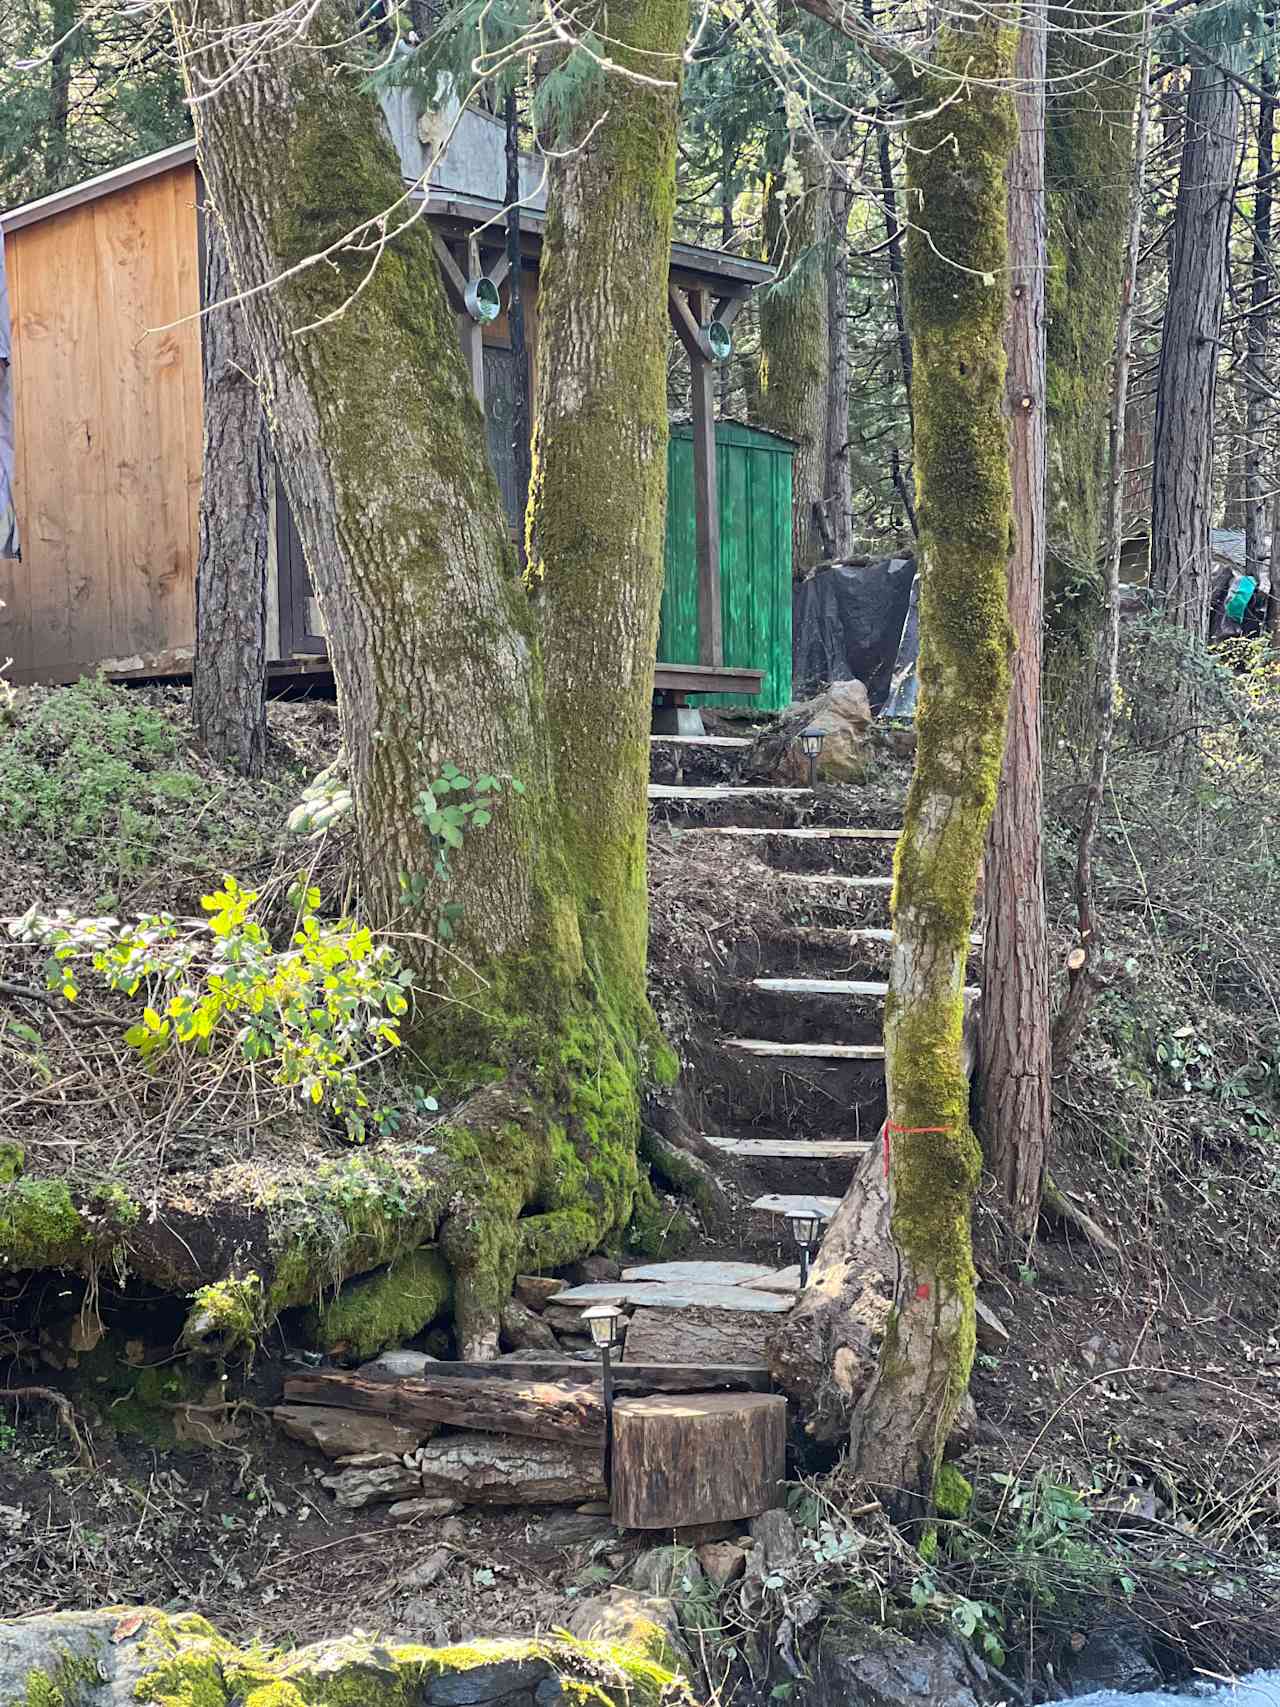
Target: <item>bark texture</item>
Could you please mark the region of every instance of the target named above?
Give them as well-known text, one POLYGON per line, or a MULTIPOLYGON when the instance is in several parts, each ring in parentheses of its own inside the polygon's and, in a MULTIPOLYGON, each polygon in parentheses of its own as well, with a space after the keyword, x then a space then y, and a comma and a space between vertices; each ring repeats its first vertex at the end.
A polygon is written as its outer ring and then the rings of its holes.
MULTIPOLYGON (((192 713, 196 743, 209 756, 251 778, 262 775, 268 745, 265 703, 267 654, 266 615, 269 550, 269 438, 255 380, 255 360, 243 309, 234 305, 209 313, 202 324, 204 434, 196 593, 196 623, 192 713)), ((217 209, 205 202, 205 305, 211 307, 235 295, 217 209)))
MULTIPOLYGON (((1207 620, 1213 429, 1223 305, 1228 281, 1228 244, 1241 108, 1237 85, 1221 70, 1198 62, 1192 67, 1186 109, 1168 293, 1159 364, 1154 424, 1150 582, 1155 610, 1192 643, 1204 639, 1207 620)), ((1148 667, 1144 722, 1175 764, 1188 760, 1195 746, 1199 699, 1194 673, 1178 659, 1162 668, 1148 667)))
POLYGON ((667 280, 675 200, 675 142, 681 56, 689 19, 688 0, 623 0, 609 9, 608 26, 622 66, 671 81, 660 87, 619 77, 602 83, 574 120, 586 143, 552 163, 539 289, 539 349, 528 551, 530 577, 542 594, 546 659, 546 705, 560 820, 585 953, 602 998, 620 1020, 644 1023, 647 919, 645 856, 652 686, 663 575, 668 427, 666 398, 667 280))
POLYGON ((890 1150, 890 1227, 898 1257, 893 1306, 877 1368, 853 1416, 852 1449, 857 1469, 903 1513, 927 1500, 953 1418, 966 1392, 974 1348, 974 1277, 970 1218, 981 1158, 968 1118, 963 986, 982 850, 999 783, 1007 708, 1011 638, 1006 575, 1011 517, 1001 278, 1007 265, 1006 176, 1018 129, 1006 85, 1012 66, 1013 32, 993 13, 967 26, 945 25, 920 95, 933 99, 957 77, 971 78, 966 99, 924 109, 909 159, 911 206, 919 210, 907 244, 908 315, 913 346, 918 506, 924 571, 920 604, 920 705, 915 766, 896 855, 894 935, 885 1021, 890 1150))
MULTIPOLYGON (((1132 12, 1078 0, 1048 7, 1046 110, 1046 173, 1049 253, 1046 279, 1047 461, 1047 613, 1050 645, 1056 638, 1087 654, 1099 620, 1102 587, 1097 565, 1107 438, 1108 373, 1123 276, 1134 97, 1133 61, 1124 37, 1133 30, 1132 12)), ((1068 687, 1079 679, 1079 662, 1071 658, 1065 671, 1068 687)))
POLYGON ((1094 989, 1100 946, 1094 899, 1093 854, 1099 828, 1114 735, 1119 684, 1120 563, 1124 532, 1125 436, 1151 104, 1151 12, 1144 17, 1123 294, 1116 342, 1109 419, 1109 477, 1107 496, 1104 596, 1105 625, 1094 676, 1094 744, 1086 802, 1078 837, 1075 885, 1079 953, 1072 957, 1067 998, 1055 1020, 1052 1039, 1053 1067, 1061 1072, 1083 1031, 1094 989))
POLYGON ((847 237, 852 192, 841 176, 830 187, 831 251, 827 268, 828 392, 826 415, 825 479, 822 529, 826 554, 837 560, 848 558, 854 551, 851 474, 849 448, 850 349, 849 344, 849 257, 847 237))
POLYGON ((1003 767, 983 872, 984 942, 979 1061, 981 1122, 987 1162, 996 1176, 1012 1230, 1025 1239, 1034 1236, 1047 1154, 1050 1120, 1050 1034, 1048 952, 1042 845, 1041 673, 1045 560, 1045 340, 1044 289, 1046 242, 1044 159, 1045 16, 1036 0, 1025 0, 1015 63, 1018 140, 1008 172, 1008 296, 1005 327, 1006 393, 1015 540, 1009 562, 1009 613, 1016 642, 1003 767))
POLYGON ((1273 291, 1271 244, 1273 201, 1273 163, 1276 106, 1273 49, 1268 44, 1261 65, 1257 136, 1257 172, 1252 223, 1252 260, 1250 286, 1250 309, 1246 325, 1246 362, 1245 569, 1262 587, 1270 569, 1266 549, 1267 509, 1263 458, 1270 399, 1267 356, 1273 291))
POLYGON ((797 574, 826 557, 822 524, 826 492, 829 336, 827 267, 831 238, 831 198, 827 166, 815 136, 798 129, 790 137, 790 171, 780 159, 766 186, 767 260, 778 269, 778 278, 758 294, 762 358, 759 418, 762 424, 797 441, 793 470, 793 570, 797 574))

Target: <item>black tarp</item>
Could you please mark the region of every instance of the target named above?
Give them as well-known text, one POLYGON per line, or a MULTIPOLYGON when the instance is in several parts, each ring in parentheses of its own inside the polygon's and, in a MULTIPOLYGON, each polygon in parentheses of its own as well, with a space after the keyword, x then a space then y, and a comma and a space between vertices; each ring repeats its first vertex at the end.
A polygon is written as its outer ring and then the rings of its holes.
POLYGON ((814 696, 832 681, 856 678, 865 684, 872 710, 878 712, 888 696, 908 610, 915 569, 913 558, 890 557, 867 564, 841 564, 819 570, 793 588, 793 697, 800 702, 814 696))

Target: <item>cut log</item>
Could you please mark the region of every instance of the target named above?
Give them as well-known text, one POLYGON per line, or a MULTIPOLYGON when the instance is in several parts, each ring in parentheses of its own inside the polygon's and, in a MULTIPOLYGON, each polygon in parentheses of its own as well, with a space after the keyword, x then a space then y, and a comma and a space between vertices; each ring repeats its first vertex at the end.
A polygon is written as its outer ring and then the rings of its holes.
POLYGON ((420 1493, 419 1473, 397 1463, 367 1467, 356 1465, 340 1469, 334 1475, 322 1478, 322 1485, 335 1495, 336 1503, 344 1509, 361 1509, 369 1505, 397 1501, 420 1493))
POLYGON ((422 1377, 398 1382, 367 1382, 356 1376, 319 1372, 291 1377, 285 1381, 285 1401, 335 1406, 394 1419, 403 1423, 439 1422, 481 1430, 496 1430, 540 1440, 602 1446, 604 1438, 603 1399, 593 1387, 526 1382, 462 1380, 430 1371, 422 1377))
MULTIPOLYGON (((683 1363, 693 1366, 707 1365, 758 1364, 767 1360, 767 1347, 778 1322, 775 1313, 695 1307, 677 1310, 644 1308, 637 1311, 630 1326, 620 1373, 632 1363, 683 1363)), ((790 1296, 750 1293, 780 1311, 790 1307, 790 1296)))
POLYGON ((317 1449, 329 1458, 339 1459, 358 1454, 386 1452, 402 1456, 438 1431, 438 1423, 401 1424, 376 1415, 364 1415, 348 1409, 306 1404, 285 1404, 274 1408, 270 1414, 279 1428, 290 1438, 317 1449))
POLYGON ((468 1504, 525 1505, 580 1503, 605 1497, 603 1444, 590 1448, 491 1434, 470 1433, 447 1436, 432 1442, 420 1451, 422 1495, 455 1498, 468 1504))
POLYGON ((663 1396, 619 1400, 614 1409, 612 1460, 612 1515, 619 1528, 669 1529, 754 1516, 780 1504, 785 1466, 786 1401, 778 1395, 699 1394, 681 1397, 663 1396))

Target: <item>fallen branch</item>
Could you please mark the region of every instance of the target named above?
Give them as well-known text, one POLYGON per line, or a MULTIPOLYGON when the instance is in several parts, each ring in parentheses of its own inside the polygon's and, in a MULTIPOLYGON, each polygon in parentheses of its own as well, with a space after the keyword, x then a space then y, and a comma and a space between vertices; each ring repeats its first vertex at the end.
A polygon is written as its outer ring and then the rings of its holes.
POLYGON ((1042 1213, 1065 1223, 1080 1232, 1093 1247, 1109 1254, 1119 1254, 1119 1245, 1103 1227, 1060 1189, 1049 1175, 1045 1177, 1042 1199, 1042 1213))

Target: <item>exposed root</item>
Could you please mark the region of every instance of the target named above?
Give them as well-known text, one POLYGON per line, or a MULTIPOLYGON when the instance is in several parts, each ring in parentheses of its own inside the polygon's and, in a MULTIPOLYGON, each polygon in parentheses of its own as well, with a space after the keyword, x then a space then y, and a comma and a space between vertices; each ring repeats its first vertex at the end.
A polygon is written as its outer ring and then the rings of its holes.
POLYGON ((55 1408, 62 1424, 72 1439, 81 1468, 91 1469, 95 1467, 95 1460, 87 1436, 87 1429, 84 1435, 74 1409, 66 1396, 53 1389, 42 1386, 29 1385, 18 1388, 7 1388, 0 1391, 0 1398, 22 1402, 44 1402, 55 1408))
POLYGON ((1119 1254, 1120 1247, 1110 1234, 1059 1187, 1049 1175, 1045 1177, 1041 1213, 1046 1219, 1055 1220, 1066 1224, 1082 1234, 1091 1246, 1108 1254, 1119 1254))

